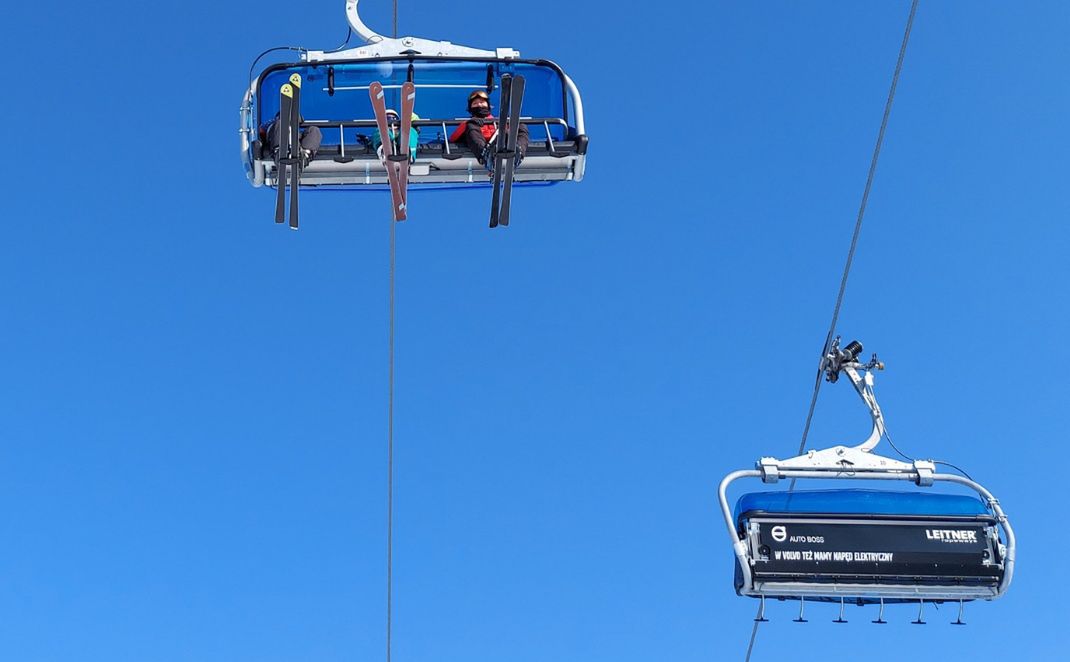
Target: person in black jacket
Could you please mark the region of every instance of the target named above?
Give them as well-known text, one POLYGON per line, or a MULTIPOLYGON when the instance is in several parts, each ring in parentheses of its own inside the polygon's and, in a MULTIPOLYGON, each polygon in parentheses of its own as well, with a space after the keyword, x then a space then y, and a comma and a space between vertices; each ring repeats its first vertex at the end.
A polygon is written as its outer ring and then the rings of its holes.
MULTIPOLYGON (((322 143, 322 131, 316 126, 308 126, 300 131, 300 138, 302 165, 306 166, 314 158, 322 143)), ((262 144, 266 145, 269 152, 277 162, 279 146, 278 141, 278 126, 279 115, 277 112, 275 117, 268 123, 260 128, 260 133, 262 144)), ((299 120, 303 122, 303 117, 299 120)))
MULTIPOLYGON (((479 162, 489 169, 493 168, 493 141, 501 139, 494 137, 501 128, 492 113, 488 94, 481 89, 471 93, 468 98, 468 112, 472 117, 454 131, 448 140, 466 146, 476 155, 479 162)), ((529 133, 526 125, 520 124, 518 132, 516 166, 522 161, 529 144, 529 133)))

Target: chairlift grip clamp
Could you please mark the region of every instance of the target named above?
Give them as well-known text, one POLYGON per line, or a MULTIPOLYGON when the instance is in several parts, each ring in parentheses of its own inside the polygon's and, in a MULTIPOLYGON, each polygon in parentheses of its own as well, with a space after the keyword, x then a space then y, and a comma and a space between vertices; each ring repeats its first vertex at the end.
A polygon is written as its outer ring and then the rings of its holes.
POLYGON ((915 483, 920 487, 928 487, 934 484, 935 463, 925 460, 915 460, 913 464, 916 475, 915 483))
POLYGON ((756 466, 761 473, 762 482, 769 484, 773 484, 778 482, 780 478, 780 472, 777 459, 770 457, 761 457, 756 466))

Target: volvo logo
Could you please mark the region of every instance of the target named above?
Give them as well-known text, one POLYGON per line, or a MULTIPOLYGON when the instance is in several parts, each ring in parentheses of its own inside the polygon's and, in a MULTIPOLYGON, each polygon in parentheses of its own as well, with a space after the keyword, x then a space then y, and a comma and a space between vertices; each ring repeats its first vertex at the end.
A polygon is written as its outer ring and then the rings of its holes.
POLYGON ((783 542, 787 539, 787 535, 786 526, 779 525, 775 526, 771 529, 771 534, 773 539, 778 542, 783 542))

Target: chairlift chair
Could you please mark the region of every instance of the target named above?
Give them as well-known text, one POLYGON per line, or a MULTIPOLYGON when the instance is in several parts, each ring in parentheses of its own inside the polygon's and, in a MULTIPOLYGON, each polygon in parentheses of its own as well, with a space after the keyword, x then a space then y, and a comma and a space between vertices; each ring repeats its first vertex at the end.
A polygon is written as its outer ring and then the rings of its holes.
POLYGON ((524 76, 527 85, 522 121, 529 129, 531 143, 522 165, 514 172, 517 185, 550 184, 583 179, 588 142, 579 88, 559 66, 549 60, 520 58, 519 52, 509 48, 484 50, 413 37, 393 39, 374 32, 359 19, 358 0, 346 1, 347 19, 354 33, 365 42, 361 46, 338 51, 303 51, 300 61, 270 65, 255 78, 246 90, 240 112, 241 157, 248 178, 253 187, 278 186, 279 168, 259 131, 279 112, 279 90, 295 73, 301 75, 301 128, 319 126, 324 142, 316 157, 300 170, 300 187, 363 190, 385 189, 389 186, 386 168, 368 141, 376 123, 368 95, 369 85, 380 81, 387 95, 387 105, 397 109, 400 87, 408 80, 418 89, 416 113, 422 118, 411 123, 420 131, 420 139, 409 172, 409 186, 416 188, 489 187, 488 170, 477 162, 477 155, 448 140, 453 130, 469 118, 465 114, 467 97, 473 90, 486 90, 495 109, 502 109, 499 94, 502 76, 524 76))
POLYGON ((843 603, 882 604, 900 602, 960 602, 1001 597, 1008 590, 1013 576, 1016 543, 1013 530, 998 500, 985 487, 965 476, 937 472, 936 463, 927 460, 903 461, 882 457, 872 452, 885 433, 883 418, 873 390, 873 370, 884 367, 875 359, 864 365, 856 359, 863 348, 857 341, 840 350, 838 338, 825 358, 824 369, 830 382, 845 372, 872 415, 873 427, 869 439, 854 447, 836 446, 787 459, 761 458, 754 469, 734 471, 721 481, 717 495, 735 555, 735 589, 740 596, 838 602, 843 603), (733 510, 727 496, 729 485, 742 478, 758 478, 768 485, 784 480, 908 481, 923 489, 940 482, 962 485, 978 496, 864 489, 803 490, 743 494, 733 510))

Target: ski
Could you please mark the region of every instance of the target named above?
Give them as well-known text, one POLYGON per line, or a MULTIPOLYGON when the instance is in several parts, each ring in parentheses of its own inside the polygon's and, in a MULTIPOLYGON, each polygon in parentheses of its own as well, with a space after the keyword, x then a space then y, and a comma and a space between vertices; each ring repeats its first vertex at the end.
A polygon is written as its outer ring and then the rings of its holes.
POLYGON ((290 83, 293 89, 293 98, 289 120, 291 157, 290 213, 289 224, 290 228, 294 230, 298 229, 299 205, 298 193, 300 186, 300 179, 304 163, 304 157, 301 145, 300 126, 301 117, 300 108, 301 76, 297 72, 290 76, 290 83))
POLYGON ((517 146, 521 120, 521 111, 525 86, 525 80, 523 76, 514 76, 512 83, 509 98, 509 112, 507 116, 508 138, 503 174, 501 203, 499 213, 499 223, 504 226, 508 226, 511 206, 511 195, 518 151, 517 146))
POLYGON ((401 113, 400 118, 401 125, 400 130, 398 155, 396 155, 399 178, 399 188, 407 209, 407 193, 409 170, 411 155, 410 137, 411 133, 411 120, 414 110, 416 92, 414 84, 408 81, 402 85, 401 113))
POLYGON ((293 98, 293 90, 291 85, 287 83, 280 87, 280 109, 279 114, 275 121, 276 141, 276 151, 274 155, 276 162, 276 181, 277 195, 275 217, 275 223, 285 223, 285 192, 287 181, 286 177, 287 173, 286 167, 289 157, 288 145, 290 138, 289 124, 291 115, 293 98))
POLYGON ((400 188, 399 174, 394 162, 391 158, 394 154, 394 143, 391 138, 386 118, 386 112, 383 86, 378 82, 372 82, 369 86, 369 95, 374 111, 383 149, 383 162, 386 170, 391 192, 393 215, 395 221, 402 221, 406 219, 406 204, 400 188))
MULTIPOLYGON (((500 107, 497 131, 492 140, 498 141, 492 153, 494 154, 494 163, 492 181, 493 193, 489 227, 494 228, 498 226, 499 222, 501 187, 504 163, 500 154, 503 150, 503 144, 506 139, 504 133, 504 124, 502 120, 500 107)), ((512 77, 508 75, 503 75, 501 82, 500 106, 504 107, 510 97, 512 77)))

